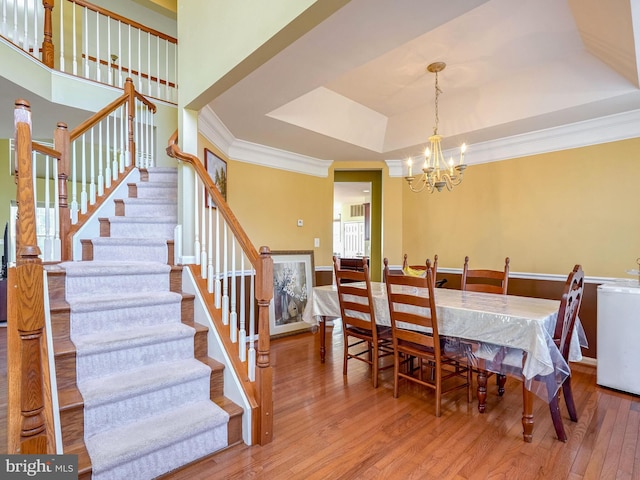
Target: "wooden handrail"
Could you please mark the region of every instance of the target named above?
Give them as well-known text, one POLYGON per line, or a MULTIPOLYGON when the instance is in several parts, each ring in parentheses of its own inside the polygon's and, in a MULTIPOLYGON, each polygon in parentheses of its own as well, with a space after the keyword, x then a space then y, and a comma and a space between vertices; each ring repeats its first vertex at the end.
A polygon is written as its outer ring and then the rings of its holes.
POLYGON ((189 163, 194 169, 204 184, 207 191, 214 201, 215 205, 220 206, 220 212, 225 220, 230 226, 243 250, 244 250, 253 266, 258 267, 259 254, 246 233, 233 213, 228 207, 224 198, 205 169, 199 158, 195 156, 181 151, 177 145, 178 135, 177 129, 169 140, 169 144, 166 151, 168 156, 189 163))
POLYGON ((90 10, 110 17, 121 22, 158 37, 171 43, 177 44, 177 39, 158 31, 126 18, 114 12, 92 4, 83 0, 66 0, 68 1, 84 7, 90 10))
MULTIPOLYGON (((87 119, 74 128, 70 133, 70 140, 74 141, 104 119, 115 110, 124 104, 129 100, 130 94, 125 93, 92 116, 87 119)), ((127 78, 127 82, 131 82, 131 78, 127 78)))
POLYGON ((61 158, 61 153, 54 149, 45 145, 40 144, 36 142, 32 142, 32 150, 36 151, 45 155, 59 159, 61 158))
POLYGON ((109 62, 106 60, 100 59, 99 62, 95 56, 87 55, 83 53, 81 58, 86 58, 90 61, 108 67, 108 68, 119 69, 126 74, 128 74, 159 83, 161 85, 166 85, 171 88, 176 88, 176 84, 167 80, 161 79, 158 77, 144 73, 140 73, 139 71, 127 68, 128 67, 120 66, 114 62, 109 62))

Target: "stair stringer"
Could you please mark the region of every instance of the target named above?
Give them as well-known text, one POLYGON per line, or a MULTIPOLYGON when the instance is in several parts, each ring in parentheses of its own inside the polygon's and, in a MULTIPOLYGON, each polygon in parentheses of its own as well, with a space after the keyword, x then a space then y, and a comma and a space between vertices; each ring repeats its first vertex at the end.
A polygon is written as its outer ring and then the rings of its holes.
POLYGON ((115 199, 124 198, 128 197, 128 184, 133 183, 140 182, 140 172, 138 168, 133 168, 129 173, 111 193, 106 197, 98 199, 102 203, 98 208, 75 233, 72 238, 72 260, 77 261, 82 259, 82 250, 81 239, 88 239, 100 237, 100 227, 99 218, 104 217, 111 217, 115 216, 115 199))
POLYGON ((245 445, 252 445, 252 415, 253 409, 251 403, 242 386, 242 382, 234 368, 234 363, 230 357, 230 354, 225 347, 219 332, 214 323, 207 305, 198 288, 197 283, 190 268, 184 268, 182 278, 182 291, 195 295, 194 304, 194 321, 208 327, 208 352, 209 356, 225 365, 224 374, 224 396, 243 408, 242 423, 242 435, 245 445))

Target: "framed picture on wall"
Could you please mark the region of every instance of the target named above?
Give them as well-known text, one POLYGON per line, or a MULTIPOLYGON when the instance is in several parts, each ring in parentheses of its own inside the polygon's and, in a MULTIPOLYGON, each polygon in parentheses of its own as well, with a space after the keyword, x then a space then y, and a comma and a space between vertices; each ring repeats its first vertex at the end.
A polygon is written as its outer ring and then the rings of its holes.
MULTIPOLYGON (((205 148, 204 153, 204 165, 209 175, 226 201, 227 199, 227 162, 211 151, 205 148)), ((209 207, 215 208, 215 205, 213 201, 205 191, 205 204, 209 207)))
POLYGON ((299 251, 272 251, 273 267, 273 277, 274 293, 269 307, 270 321, 270 331, 272 336, 288 334, 310 329, 310 325, 302 320, 302 315, 305 308, 315 282, 315 272, 313 250, 303 250, 299 251))

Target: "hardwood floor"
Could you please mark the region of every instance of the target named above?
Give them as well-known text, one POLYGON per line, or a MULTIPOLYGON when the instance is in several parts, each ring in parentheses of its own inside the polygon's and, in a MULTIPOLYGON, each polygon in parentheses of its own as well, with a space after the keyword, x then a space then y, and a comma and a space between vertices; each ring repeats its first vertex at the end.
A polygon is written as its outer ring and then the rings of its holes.
MULTIPOLYGON (((562 408, 569 441, 564 443, 557 441, 547 405, 536 398, 535 408, 536 422, 532 444, 522 442, 521 411, 522 406, 521 383, 508 378, 505 396, 498 398, 494 381, 488 387, 487 414, 478 414, 475 403, 467 404, 464 390, 444 395, 441 418, 434 417, 433 394, 416 385, 401 383, 399 399, 393 399, 392 370, 381 371, 379 389, 372 388, 367 366, 358 362, 350 362, 347 379, 342 376, 342 347, 340 335, 332 336, 328 331, 327 364, 319 363, 319 334, 306 333, 272 341, 272 363, 274 367, 274 441, 266 446, 236 446, 168 476, 171 480, 240 479, 470 479, 502 478, 515 479, 620 479, 636 480, 640 478, 640 398, 597 387, 595 383, 595 368, 573 364, 573 386, 579 421, 571 423, 562 408)), ((6 363, 3 355, 0 379, 6 380, 6 363)), ((0 330, 0 353, 6 343, 6 334, 0 330)), ((6 384, 0 391, 6 404, 6 384)), ((0 411, 3 422, 6 408, 0 411)))

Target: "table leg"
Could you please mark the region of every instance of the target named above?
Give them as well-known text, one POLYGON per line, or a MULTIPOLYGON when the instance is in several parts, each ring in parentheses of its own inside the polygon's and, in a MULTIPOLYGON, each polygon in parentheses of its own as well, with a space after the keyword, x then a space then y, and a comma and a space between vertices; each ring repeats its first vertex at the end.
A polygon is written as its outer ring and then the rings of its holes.
POLYGON ((478 385, 477 389, 478 405, 478 411, 483 414, 485 411, 487 392, 487 371, 480 369, 478 370, 477 379, 478 385))
POLYGON ((322 318, 320 321, 320 355, 321 363, 325 363, 326 347, 326 319, 322 318))
POLYGON ((530 390, 526 389, 523 381, 523 414, 522 418, 523 432, 523 438, 525 442, 530 443, 532 442, 532 435, 534 426, 533 405, 533 394, 530 390))

